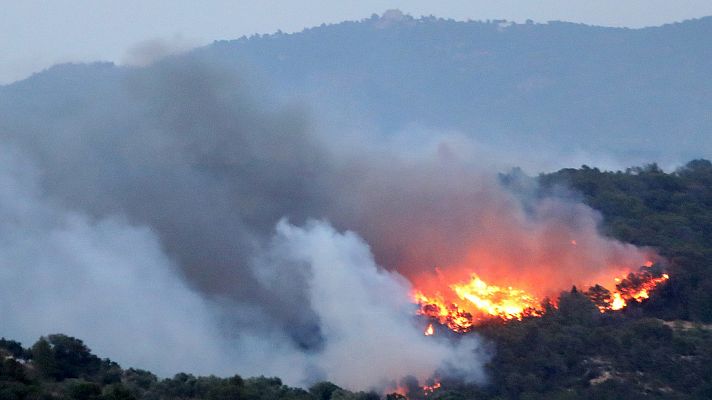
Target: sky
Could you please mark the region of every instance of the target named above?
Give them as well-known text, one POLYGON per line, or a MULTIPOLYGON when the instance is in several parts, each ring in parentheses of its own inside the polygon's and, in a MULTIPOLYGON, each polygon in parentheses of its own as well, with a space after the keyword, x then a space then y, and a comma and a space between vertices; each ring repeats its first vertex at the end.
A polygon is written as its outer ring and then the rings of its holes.
POLYGON ((210 43, 214 40, 231 39, 256 33, 294 32, 323 23, 334 23, 346 20, 357 20, 395 8, 414 16, 430 15, 461 20, 505 19, 515 21, 533 20, 537 22, 561 20, 609 26, 644 27, 712 15, 712 0, 702 0, 443 0, 439 1, 413 0, 371 0, 349 1, 321 0, 249 0, 206 0, 199 2, 183 0, 0 0, 0 84, 12 83, 57 63, 92 61, 110 61, 118 63, 142 63, 142 54, 178 51, 210 43))

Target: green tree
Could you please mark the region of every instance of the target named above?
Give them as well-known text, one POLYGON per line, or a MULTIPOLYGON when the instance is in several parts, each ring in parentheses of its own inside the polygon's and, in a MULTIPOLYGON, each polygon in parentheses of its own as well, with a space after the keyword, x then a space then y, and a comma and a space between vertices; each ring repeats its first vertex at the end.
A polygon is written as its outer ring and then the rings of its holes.
POLYGON ((73 400, 98 400, 102 392, 102 389, 100 385, 92 382, 81 381, 77 381, 69 384, 66 391, 69 398, 73 400))
POLYGON ((88 347, 81 340, 62 334, 54 334, 48 336, 48 341, 51 345, 58 371, 57 378, 61 379, 92 376, 98 372, 101 366, 101 361, 97 356, 93 355, 88 347))
POLYGON ((315 384, 309 388, 309 393, 317 400, 330 400, 334 392, 341 389, 340 387, 330 382, 320 382, 315 384))
POLYGON ((49 342, 45 337, 42 337, 31 347, 32 363, 36 370, 42 378, 49 379, 56 379, 58 375, 59 369, 55 357, 54 352, 49 342))

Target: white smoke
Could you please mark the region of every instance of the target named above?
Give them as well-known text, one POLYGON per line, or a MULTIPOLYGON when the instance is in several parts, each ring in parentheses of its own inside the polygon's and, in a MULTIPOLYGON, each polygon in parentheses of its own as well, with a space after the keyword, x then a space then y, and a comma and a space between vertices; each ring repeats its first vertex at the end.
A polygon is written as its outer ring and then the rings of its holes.
POLYGON ((179 277, 172 262, 162 251, 158 239, 148 228, 131 226, 118 217, 93 220, 82 214, 66 211, 41 196, 36 184, 37 177, 32 165, 3 149, 0 153, 0 312, 2 316, 2 335, 18 339, 29 345, 42 335, 60 332, 86 339, 99 354, 113 357, 121 361, 166 373, 179 365, 200 372, 213 371, 222 351, 218 333, 212 329, 211 312, 199 295, 191 291, 179 277))
MULTIPOLYGON (((415 307, 409 300, 411 289, 409 282, 397 273, 385 271, 377 266, 367 244, 353 232, 338 233, 325 222, 309 221, 303 229, 280 221, 271 252, 272 258, 283 259, 305 268, 311 307, 317 313, 325 340, 325 349, 311 361, 328 379, 353 389, 365 388, 385 379, 402 377, 407 375, 414 376, 422 381, 431 377, 434 371, 449 364, 460 364, 469 378, 476 381, 483 380, 481 358, 475 363, 458 363, 458 358, 470 359, 476 349, 473 336, 455 345, 424 336, 422 329, 414 324, 415 307)), ((267 267, 260 270, 273 274, 279 274, 267 267)))
MULTIPOLYGON (((30 163, 4 149, 0 154, 0 313, 3 317, 2 334, 30 344, 41 335, 58 332, 80 337, 101 356, 108 356, 127 366, 146 368, 163 375, 169 375, 183 370, 195 373, 228 375, 232 373, 278 375, 289 384, 306 385, 322 378, 352 389, 379 387, 384 379, 396 379, 410 374, 425 380, 437 369, 474 350, 472 339, 464 344, 454 345, 424 337, 412 319, 414 308, 410 303, 408 282, 396 273, 386 272, 377 267, 366 243, 352 232, 338 233, 325 222, 311 222, 301 229, 282 220, 269 247, 256 263, 267 286, 277 282, 285 267, 301 269, 295 273, 306 276, 308 301, 321 323, 325 346, 320 352, 304 352, 279 330, 244 330, 231 335, 223 333, 217 308, 189 288, 178 276, 178 269, 163 251, 156 235, 146 226, 132 226, 119 217, 93 219, 79 213, 67 211, 42 195, 37 184, 37 173, 30 163)), ((482 379, 481 362, 470 364, 469 378, 482 379)), ((243 310, 241 318, 260 320, 260 313, 243 310)))

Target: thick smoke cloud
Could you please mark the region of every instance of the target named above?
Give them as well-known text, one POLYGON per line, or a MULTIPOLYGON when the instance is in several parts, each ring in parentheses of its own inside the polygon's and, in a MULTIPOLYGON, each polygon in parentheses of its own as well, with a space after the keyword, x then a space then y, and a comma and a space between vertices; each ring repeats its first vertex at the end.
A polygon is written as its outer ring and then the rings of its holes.
MULTIPOLYGON (((363 156, 345 162, 343 178, 350 190, 335 190, 340 196, 332 218, 338 225, 355 228, 372 246, 380 264, 396 269, 424 289, 430 286, 469 280, 471 273, 476 272, 490 283, 521 288, 540 296, 555 296, 574 285, 585 287, 598 283, 614 288, 616 278, 656 257, 650 249, 640 249, 603 236, 599 233, 600 215, 562 188, 547 192, 540 191, 534 180, 517 173, 507 178, 511 181, 507 189, 491 165, 496 163, 460 136, 449 134, 422 141, 424 150, 419 152, 390 150, 384 155, 372 157, 365 162, 363 156)), ((377 150, 361 149, 364 154, 378 154, 377 150)))
POLYGON ((199 295, 190 291, 176 274, 176 266, 162 253, 158 239, 148 228, 131 226, 120 218, 109 218, 93 221, 83 215, 67 211, 44 199, 37 184, 37 170, 5 148, 0 153, 0 231, 0 311, 3 316, 2 335, 32 340, 46 333, 60 332, 88 338, 95 349, 120 356, 122 351, 130 351, 131 362, 163 371, 162 363, 173 365, 193 365, 196 371, 211 372, 222 351, 220 336, 211 330, 213 313, 199 295))
MULTIPOLYGON (((467 338, 456 344, 434 342, 422 334, 422 329, 413 329, 414 305, 409 302, 410 283, 397 273, 384 271, 377 266, 367 244, 352 231, 341 234, 323 222, 309 221, 304 228, 299 228, 282 221, 277 225, 277 234, 268 253, 269 258, 260 271, 266 281, 278 278, 284 270, 273 267, 288 264, 302 265, 306 278, 310 300, 308 305, 318 316, 325 342, 323 350, 310 358, 314 372, 337 382, 350 382, 351 387, 360 388, 372 387, 377 382, 383 387, 389 386, 395 370, 402 376, 415 376, 422 382, 438 369, 452 367, 451 363, 468 354, 473 358, 479 346, 474 338, 467 338)), ((480 361, 470 364, 459 362, 456 371, 473 381, 483 381, 480 361)), ((481 352, 479 360, 485 360, 485 355, 481 352)))
POLYGON ((277 106, 251 81, 232 71, 185 57, 163 61, 146 68, 117 70, 91 83, 78 82, 40 99, 24 99, 22 90, 13 93, 20 105, 0 117, 0 140, 4 158, 2 200, 2 299, 6 333, 30 342, 40 335, 58 330, 83 338, 101 354, 167 374, 183 369, 204 373, 275 374, 296 385, 326 379, 353 389, 384 386, 383 380, 412 375, 421 379, 456 363, 460 374, 480 382, 485 355, 466 357, 478 348, 472 337, 455 344, 423 337, 408 296, 411 280, 418 283, 438 265, 458 275, 476 268, 499 279, 501 273, 560 273, 562 286, 616 267, 641 265, 646 253, 599 236, 593 210, 563 198, 534 201, 526 207, 518 196, 502 188, 489 164, 473 144, 453 133, 411 139, 358 135, 344 143, 341 131, 315 132, 299 106, 277 106), (32 299, 21 307, 17 299, 32 299))
POLYGON ((378 197, 360 197, 350 210, 357 210, 354 214, 342 213, 341 218, 347 219, 347 226, 358 226, 358 230, 372 246, 381 263, 397 269, 420 286, 430 284, 442 285, 443 281, 435 280, 436 275, 446 275, 445 282, 466 281, 474 271, 491 283, 522 288, 542 297, 555 295, 573 285, 585 286, 600 283, 612 288, 615 284, 613 279, 655 258, 652 251, 624 244, 599 234, 600 215, 588 207, 563 194, 539 198, 537 194, 515 192, 504 189, 494 173, 472 166, 465 166, 449 157, 429 163, 422 161, 415 165, 405 165, 391 162, 389 173, 379 173, 378 169, 361 174, 351 185, 360 193, 377 193, 378 197))
MULTIPOLYGON (((48 332, 59 331, 85 338, 99 352, 165 374, 176 372, 176 368, 189 368, 191 372, 230 374, 237 372, 253 375, 275 374, 294 384, 330 379, 353 389, 394 387, 387 378, 409 375, 425 380, 436 370, 449 367, 450 361, 469 353, 474 355, 479 346, 473 337, 455 344, 434 341, 424 336, 413 320, 414 307, 408 300, 410 283, 396 273, 384 271, 376 265, 368 246, 354 233, 338 233, 326 223, 311 221, 303 229, 281 221, 265 250, 254 262, 259 280, 276 294, 291 287, 283 276, 300 276, 306 282, 304 297, 308 300, 299 306, 305 311, 311 310, 319 318, 325 344, 319 352, 305 352, 279 331, 243 329, 236 334, 221 333, 219 311, 187 286, 176 274, 176 266, 161 250, 158 237, 148 228, 132 226, 120 218, 93 219, 67 210, 42 198, 33 166, 4 150, 0 155, 0 208, 2 218, 0 224, 0 310, 3 316, 3 335, 31 339, 48 332)), ((456 371, 474 381, 483 380, 480 361, 457 367, 456 371)), ((243 308, 241 317, 257 323, 264 315, 243 308)))
POLYGON ((42 173, 40 179, 46 195, 75 211, 97 218, 119 214, 135 224, 150 226, 157 234, 166 252, 176 260, 190 285, 214 300, 226 303, 239 303, 265 315, 261 320, 265 324, 277 324, 289 331, 303 348, 317 346, 320 338, 313 314, 307 309, 294 310, 292 305, 306 302, 299 279, 289 279, 292 289, 276 295, 260 286, 248 263, 272 232, 278 219, 287 217, 298 223, 308 216, 317 217, 321 202, 316 172, 324 167, 320 150, 308 137, 300 114, 269 110, 248 96, 240 81, 232 74, 196 63, 169 63, 132 73, 124 78, 117 93, 96 103, 83 100, 61 111, 61 116, 32 130, 20 121, 16 129, 7 128, 5 142, 14 143, 37 164, 42 173))

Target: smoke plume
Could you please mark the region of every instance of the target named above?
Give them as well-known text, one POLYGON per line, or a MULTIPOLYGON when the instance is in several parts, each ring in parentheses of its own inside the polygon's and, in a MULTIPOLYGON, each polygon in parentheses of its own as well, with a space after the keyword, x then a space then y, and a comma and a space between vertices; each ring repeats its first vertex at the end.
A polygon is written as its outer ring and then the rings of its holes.
POLYGON ((563 197, 527 200, 503 188, 477 145, 454 133, 395 139, 370 135, 354 136, 345 144, 345 131, 316 132, 302 107, 274 102, 256 82, 227 68, 184 57, 164 60, 143 68, 102 67, 95 79, 54 85, 38 78, 3 89, 7 100, 0 103, 1 190, 0 298, 4 321, 3 334, 31 342, 42 334, 59 331, 81 337, 98 352, 130 365, 153 369, 164 375, 183 370, 201 373, 278 375, 288 383, 303 385, 326 378, 351 389, 379 388, 408 374, 423 379, 457 365, 457 373, 475 381, 483 381, 482 366, 487 359, 474 335, 456 342, 424 337, 409 297, 413 282, 420 284, 436 265, 448 273, 463 274, 474 269, 496 281, 508 277, 552 291, 625 267, 640 265, 648 255, 643 251, 600 236, 597 230, 599 217, 591 209, 563 197), (545 285, 533 277, 557 275, 545 285), (31 91, 39 88, 42 98, 32 98, 31 91))

